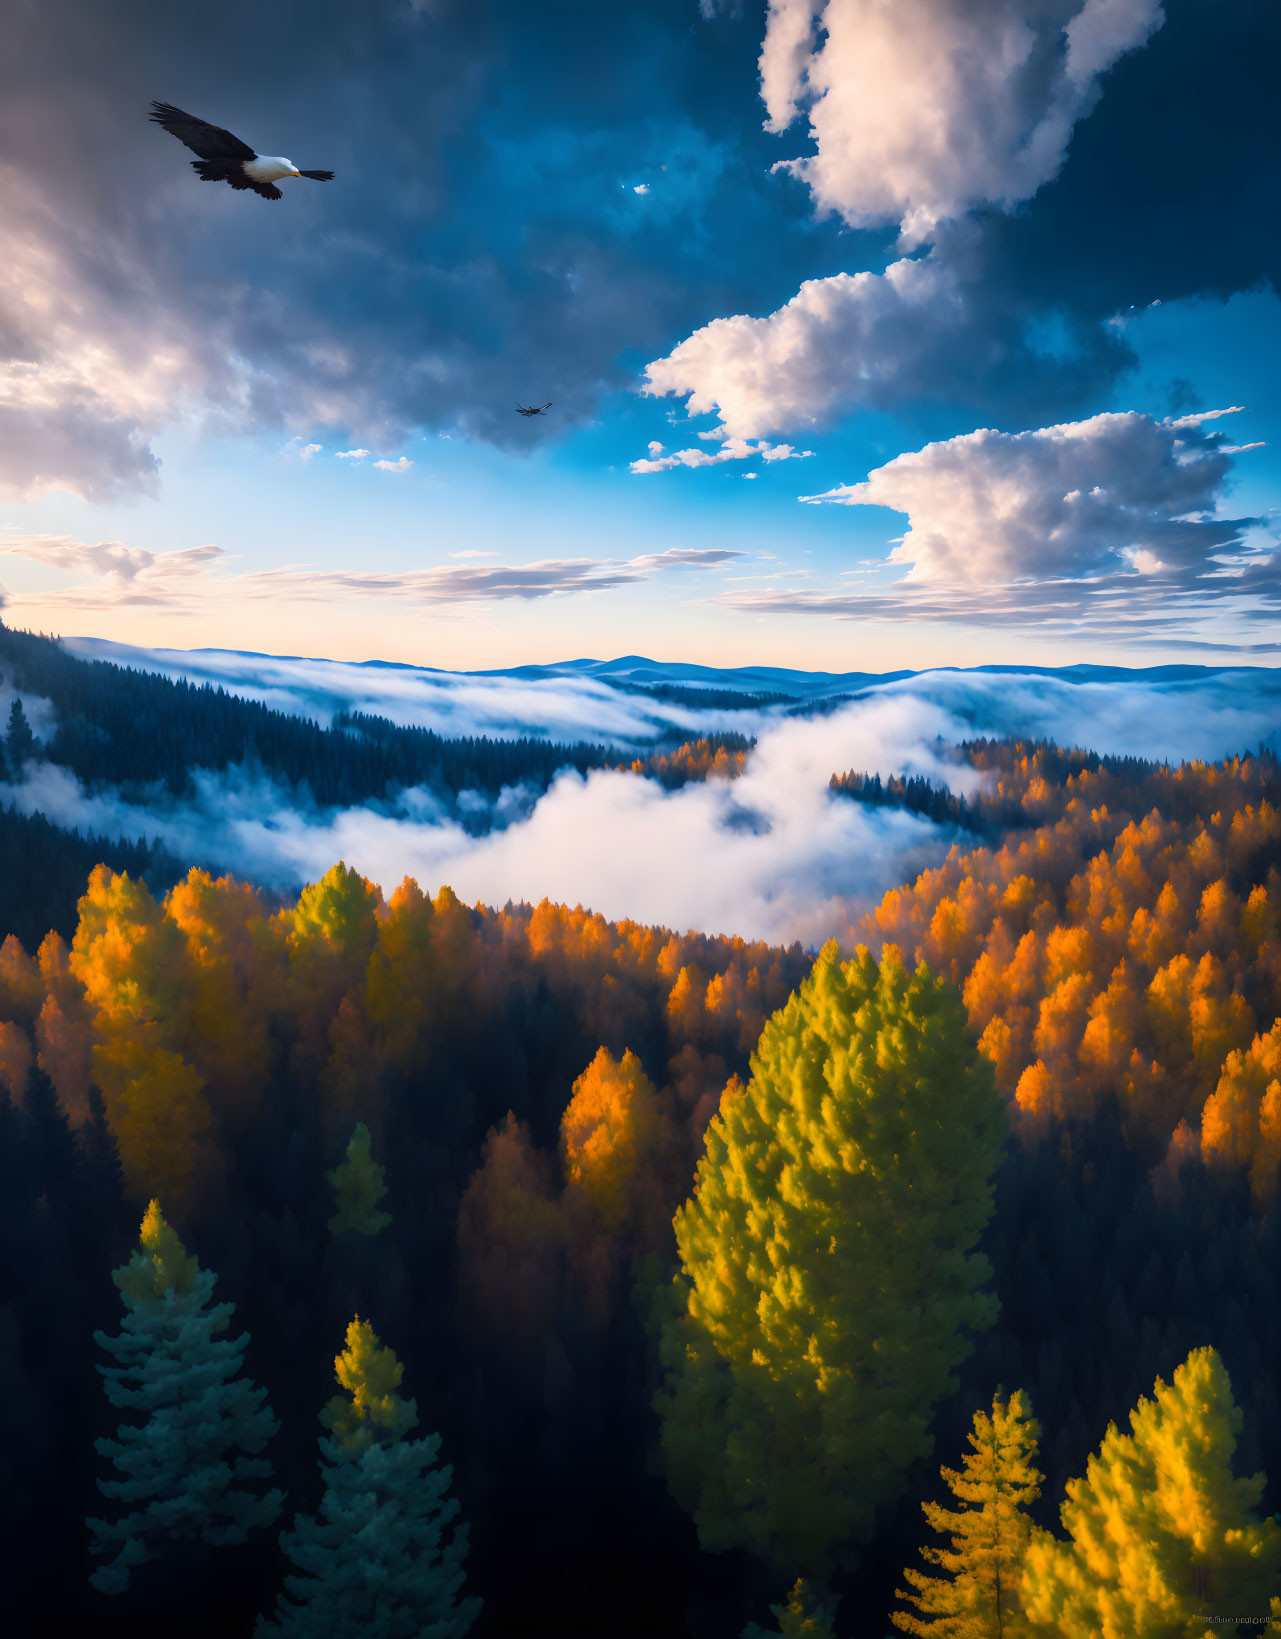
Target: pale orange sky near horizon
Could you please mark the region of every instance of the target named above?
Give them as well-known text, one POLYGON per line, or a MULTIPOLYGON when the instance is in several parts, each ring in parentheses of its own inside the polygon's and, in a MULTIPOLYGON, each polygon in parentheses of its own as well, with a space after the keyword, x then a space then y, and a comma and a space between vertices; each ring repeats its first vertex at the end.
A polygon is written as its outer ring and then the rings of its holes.
POLYGON ((216 648, 357 662, 375 660, 464 671, 640 654, 658 661, 725 667, 773 666, 799 670, 884 672, 989 664, 1068 666, 1081 663, 1137 667, 1176 664, 1270 665, 1269 659, 1226 649, 1189 652, 1187 644, 1124 650, 1114 642, 1084 642, 1002 630, 999 634, 939 624, 865 622, 808 615, 762 617, 696 604, 664 604, 660 619, 638 607, 646 588, 639 586, 509 607, 420 610, 397 602, 374 606, 359 598, 342 605, 249 603, 243 610, 179 615, 132 609, 92 612, 24 599, 0 607, 0 618, 10 625, 66 637, 91 637, 143 648, 193 649, 216 648))

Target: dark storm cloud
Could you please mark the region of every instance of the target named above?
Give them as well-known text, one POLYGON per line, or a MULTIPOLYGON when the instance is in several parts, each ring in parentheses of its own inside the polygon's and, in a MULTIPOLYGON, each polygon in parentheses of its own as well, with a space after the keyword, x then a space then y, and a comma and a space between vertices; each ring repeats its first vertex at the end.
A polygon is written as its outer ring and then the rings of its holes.
POLYGON ((0 244, 10 279, 0 287, 0 403, 33 422, 25 447, 0 467, 0 481, 19 494, 55 480, 96 499, 115 486, 149 488, 157 475, 147 439, 180 414, 231 430, 322 430, 387 453, 412 429, 445 427, 519 449, 591 414, 602 391, 632 382, 627 350, 650 354, 712 304, 760 299, 815 254, 803 200, 769 181, 763 140, 729 105, 750 102, 755 45, 748 30, 700 24, 686 0, 590 10, 578 4, 442 4, 229 1, 215 8, 177 7, 158 0, 9 4, 0 61, 0 244), (149 99, 165 98, 233 130, 256 148, 339 173, 333 185, 296 184, 278 205, 196 181, 185 149, 145 121, 149 99), (554 399, 557 420, 528 424, 512 407, 531 396, 554 399), (762 276, 738 250, 768 238, 781 244, 762 276), (778 229, 800 222, 794 245, 778 229))
POLYGON ((1100 103, 1074 135, 1069 164, 1016 218, 988 223, 993 257, 1005 268, 1007 280, 1030 298, 1092 318, 1161 300, 1204 294, 1222 297, 1266 283, 1281 286, 1281 102, 1276 93, 1276 66, 1281 57, 1281 9, 1267 0, 1165 0, 1166 23, 1142 51, 1124 59, 1109 73, 1100 103))
MULTIPOLYGON (((149 439, 179 416, 234 431, 270 426, 392 453, 411 430, 443 428, 520 449, 594 414, 599 399, 721 315, 763 315, 772 332, 802 283, 885 266, 891 236, 816 221, 807 189, 768 168, 792 149, 761 129, 757 60, 765 27, 761 9, 670 0, 588 8, 578 0, 381 1, 177 6, 156 0, 5 0, 0 79, 0 405, 12 426, 0 440, 0 486, 21 497, 58 480, 94 499, 159 481, 149 439), (195 181, 186 151, 144 119, 150 98, 168 98, 306 166, 333 166, 335 184, 299 184, 277 205, 195 181), (555 418, 525 422, 512 406, 552 398, 555 418)), ((1261 1, 1167 0, 1164 25, 1102 77, 1097 106, 1076 124, 1061 174, 1008 216, 993 212, 934 248, 935 279, 914 276, 908 300, 838 288, 835 345, 822 351, 818 398, 793 425, 869 407, 903 414, 940 399, 1006 429, 1093 410, 1133 359, 1112 313, 1199 290, 1223 295, 1278 275, 1281 121, 1271 77, 1281 43, 1281 12, 1261 1)), ((679 372, 663 391, 693 391, 710 372, 679 372)))

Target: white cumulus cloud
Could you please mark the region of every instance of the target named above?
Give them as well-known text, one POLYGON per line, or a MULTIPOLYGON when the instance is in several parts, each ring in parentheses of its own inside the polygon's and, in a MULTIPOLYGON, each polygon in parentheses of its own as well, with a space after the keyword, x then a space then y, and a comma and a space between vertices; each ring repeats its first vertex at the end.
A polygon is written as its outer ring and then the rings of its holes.
POLYGON ((652 473, 681 467, 696 468, 744 460, 758 456, 769 462, 808 458, 815 452, 799 450, 788 444, 753 443, 745 439, 730 436, 724 438, 715 450, 692 448, 661 454, 663 446, 655 441, 649 444, 650 456, 630 462, 630 471, 636 474, 652 473))
POLYGON ((907 582, 961 582, 987 584, 1080 577, 1132 567, 1150 575, 1163 568, 1203 568, 1209 555, 1235 542, 1242 522, 1215 516, 1231 461, 1212 433, 1202 431, 1192 416, 1172 423, 1129 412, 1100 414, 1086 420, 1013 434, 983 429, 897 456, 861 481, 801 499, 857 506, 880 505, 909 514, 909 528, 889 556, 892 563, 910 565, 907 582))
POLYGON ((1143 45, 1165 19, 1160 0, 1049 0, 1032 7, 1015 0, 771 0, 760 65, 768 130, 783 131, 807 108, 814 153, 779 164, 808 184, 818 208, 837 213, 853 226, 870 227, 897 222, 908 245, 931 237, 938 224, 987 202, 1008 209, 1033 195, 1062 165, 1073 128, 1096 102, 1099 77, 1123 55, 1143 45))
POLYGON ((922 387, 939 368, 939 352, 952 353, 965 341, 971 327, 971 295, 950 264, 933 252, 924 257, 898 259, 882 273, 862 272, 806 281, 785 306, 762 318, 741 315, 713 320, 645 369, 645 394, 686 396, 689 415, 717 412, 728 433, 741 440, 791 426, 824 420, 851 403, 877 408, 922 387))
POLYGON ((402 455, 397 461, 379 460, 374 463, 375 469, 391 472, 406 472, 414 465, 413 461, 402 455))

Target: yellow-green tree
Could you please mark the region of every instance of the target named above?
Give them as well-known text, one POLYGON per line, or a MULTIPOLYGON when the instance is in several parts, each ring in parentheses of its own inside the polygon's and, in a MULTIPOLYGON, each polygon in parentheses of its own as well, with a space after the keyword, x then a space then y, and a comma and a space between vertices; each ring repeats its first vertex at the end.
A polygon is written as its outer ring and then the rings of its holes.
POLYGON ((1231 1465, 1242 1422, 1222 1360, 1211 1347, 1193 1351, 1168 1384, 1157 1378, 1153 1399, 1142 1398, 1130 1418, 1131 1432, 1125 1436, 1110 1424, 1098 1454, 1089 1459, 1085 1478, 1069 1481, 1061 1515, 1068 1541, 1036 1530, 1027 1550, 1021 1594, 1035 1634, 1067 1639, 1169 1639, 1194 1633, 1223 1633, 1223 1624, 1208 1625, 1209 1616, 1263 1614, 1281 1579, 1281 1530, 1271 1518, 1260 1522, 1255 1512, 1265 1485, 1265 1476, 1235 1477, 1231 1465))
POLYGON ((909 974, 893 950, 878 964, 864 948, 843 964, 834 943, 824 949, 805 983, 765 1027, 752 1060, 752 1080, 710 1123, 693 1195, 674 1219, 681 1265, 670 1290, 660 1338, 665 1380, 658 1399, 669 1484, 694 1517, 706 1548, 748 1547, 792 1573, 812 1571, 872 1531, 878 1510, 898 1497, 909 1467, 931 1451, 930 1421, 937 1402, 955 1387, 954 1369, 971 1351, 969 1332, 991 1325, 998 1305, 984 1289, 991 1266, 975 1249, 992 1211, 992 1179, 1003 1142, 1005 1115, 990 1066, 970 1041, 961 995, 922 965, 909 974))
POLYGON ((998 1389, 990 1413, 976 1411, 961 1472, 943 1466, 941 1475, 962 1507, 953 1511, 931 1501, 921 1505, 931 1529, 950 1539, 950 1547, 923 1546, 922 1558, 944 1574, 934 1576, 909 1567, 903 1575, 915 1591, 898 1593, 915 1611, 892 1611, 894 1625, 920 1639, 1024 1639, 1029 1630, 1019 1605, 1019 1586, 1032 1523, 1025 1506, 1038 1498, 1041 1476, 1035 1464, 1039 1428, 1021 1391, 1004 1400, 998 1389))

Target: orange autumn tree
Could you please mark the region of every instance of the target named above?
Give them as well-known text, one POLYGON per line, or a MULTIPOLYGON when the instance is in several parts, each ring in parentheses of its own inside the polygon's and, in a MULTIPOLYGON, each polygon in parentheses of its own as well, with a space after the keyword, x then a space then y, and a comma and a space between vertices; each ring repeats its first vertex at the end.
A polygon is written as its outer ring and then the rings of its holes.
POLYGON ((560 1138, 563 1172, 569 1190, 580 1192, 593 1206, 606 1230, 617 1237, 626 1233, 645 1250, 658 1245, 671 1218, 663 1176, 671 1162, 676 1140, 673 1126, 637 1056, 629 1050, 618 1060, 602 1046, 589 1066, 574 1082, 571 1099, 561 1119, 560 1138))
POLYGON ((267 917, 257 890, 226 875, 215 880, 206 870, 194 869, 166 895, 165 916, 180 931, 187 961, 188 992, 183 1039, 184 1056, 201 1070, 211 1104, 222 1121, 237 1127, 247 1126, 261 1106, 273 1066, 268 1018, 284 999, 283 952, 279 936, 267 917))
POLYGON ((1208 1162, 1247 1167, 1253 1195, 1267 1209, 1275 1202, 1281 1174, 1281 1020, 1277 1020, 1268 1032, 1256 1036, 1248 1049, 1229 1052, 1213 1096, 1205 1103, 1201 1123, 1201 1153, 1208 1162))
POLYGON ((1016 801, 1026 824, 995 845, 952 850, 944 863, 887 895, 853 935, 943 967, 962 985, 971 1023, 1030 1139, 1058 1121, 1084 1119, 1115 1098, 1129 1139, 1150 1154, 1168 1146, 1181 1122, 1198 1125, 1208 1113, 1211 1152, 1261 1176, 1272 1168, 1270 1125, 1251 1117, 1249 1143, 1223 1139, 1212 1104, 1226 1067, 1281 1010, 1281 884, 1273 861, 1281 832, 1274 762, 1235 758, 1218 765, 1091 767, 1084 753, 984 745, 970 749, 975 766, 995 773, 1005 808, 1016 801))
POLYGON ((434 903, 412 878, 406 878, 390 897, 386 916, 379 920, 365 976, 364 1012, 376 1032, 388 1063, 403 1074, 424 1067, 433 1040, 454 1006, 477 961, 471 916, 447 887, 441 889, 434 903))
POLYGON ((558 1298, 562 1224, 553 1186, 551 1160, 533 1145, 528 1126, 509 1112, 501 1126, 489 1129, 480 1164, 463 1194, 458 1211, 458 1250, 459 1294, 463 1309, 482 1324, 530 1345, 542 1335, 558 1298))
POLYGON ((91 873, 71 951, 70 967, 83 988, 97 1037, 92 1056, 93 1077, 103 1091, 130 1193, 142 1199, 160 1191, 176 1205, 189 1204, 198 1192, 211 1186, 220 1171, 220 1151, 202 1077, 180 1052, 192 993, 190 969, 179 927, 165 916, 145 884, 100 866, 91 873))

